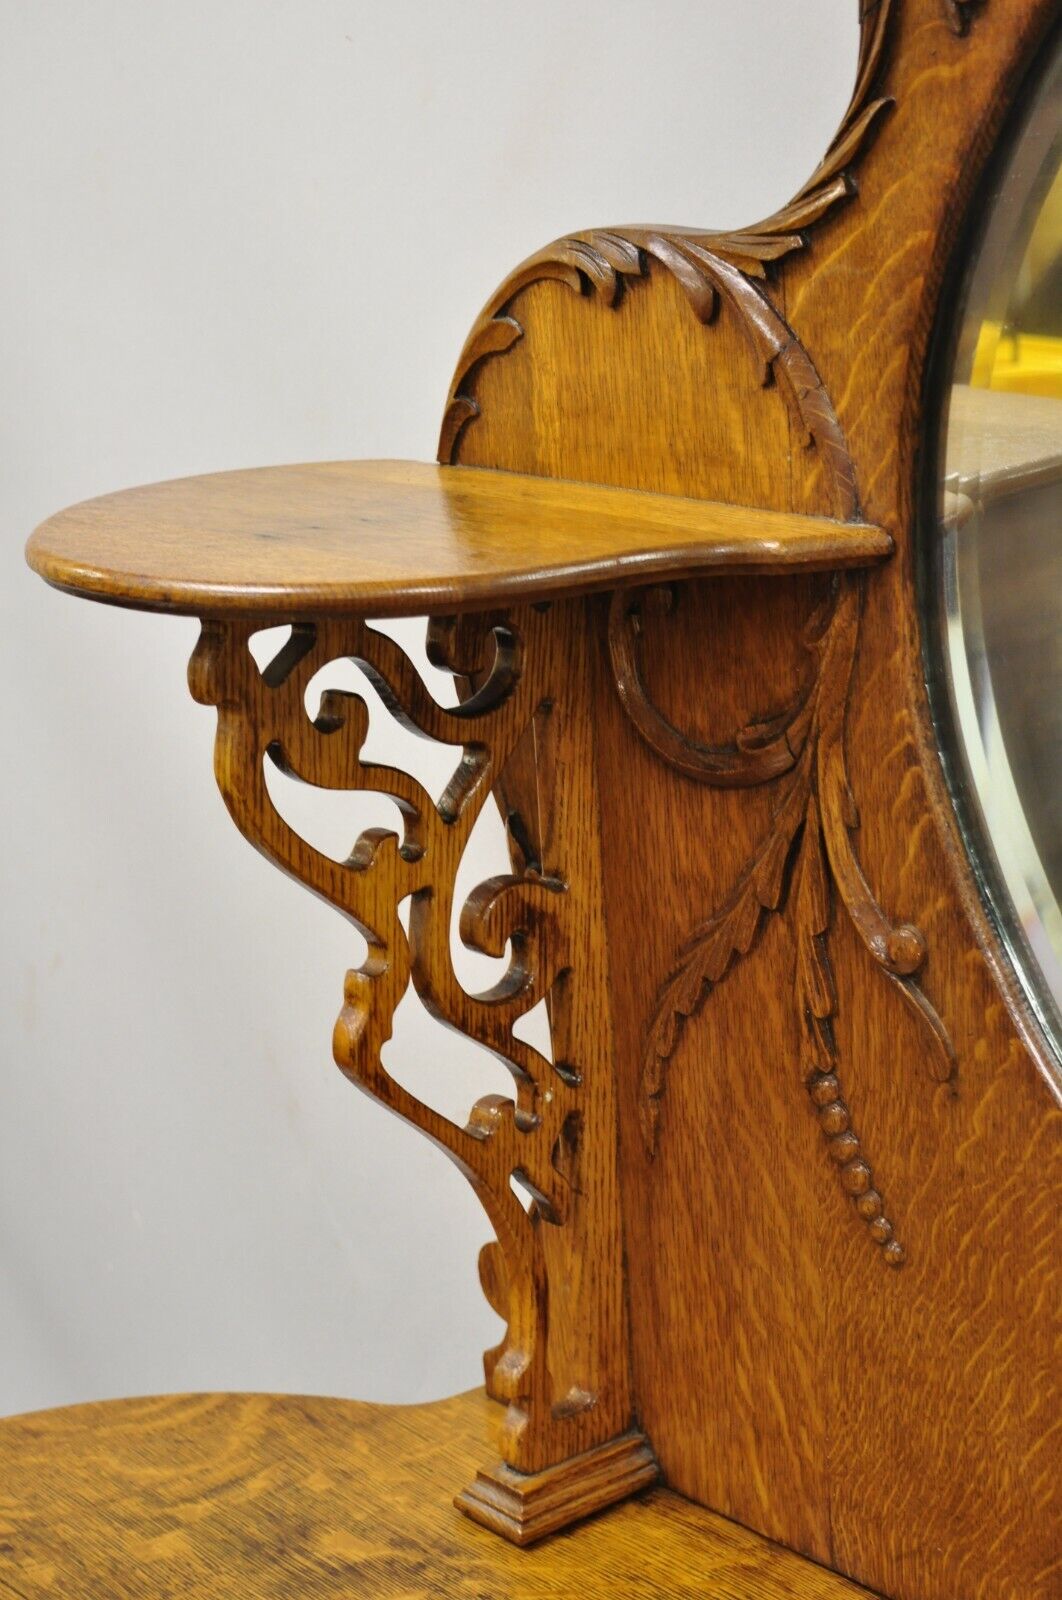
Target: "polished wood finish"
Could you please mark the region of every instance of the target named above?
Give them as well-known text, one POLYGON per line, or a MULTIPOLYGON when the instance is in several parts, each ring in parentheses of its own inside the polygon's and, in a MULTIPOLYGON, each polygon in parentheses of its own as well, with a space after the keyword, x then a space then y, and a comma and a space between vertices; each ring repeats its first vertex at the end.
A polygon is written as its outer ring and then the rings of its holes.
POLYGON ((350 497, 324 517, 297 491, 281 541, 261 540, 276 475, 221 477, 219 497, 166 485, 45 526, 30 553, 44 575, 101 598, 199 611, 207 618, 191 676, 195 695, 220 710, 216 775, 234 818, 255 844, 367 931, 370 961, 348 979, 334 1053, 350 1079, 426 1132, 467 1171, 500 1235, 480 1260, 484 1290, 509 1327, 486 1361, 489 1391, 507 1404, 503 1457, 461 1501, 521 1539, 542 1507, 577 1518, 594 1494, 600 1462, 649 1446, 671 1488, 899 1600, 1052 1600, 1057 1591, 1057 1374, 1059 1074, 988 919, 945 785, 925 687, 917 578, 933 438, 931 336, 948 307, 967 208, 1056 9, 1051 0, 861 0, 858 79, 836 140, 790 206, 742 231, 625 227, 570 235, 529 258, 492 296, 460 355, 440 434, 441 475, 412 516, 408 477, 365 513, 393 546, 366 551, 352 533, 350 497), (461 1129, 409 1098, 380 1066, 379 1051, 407 979, 433 1012, 485 1043, 512 1066, 515 1097, 480 1102, 461 1129), (438 804, 407 777, 362 764, 363 706, 333 692, 308 719, 302 698, 312 670, 342 656, 360 661, 396 715, 463 752, 438 804), (272 812, 262 775, 265 759, 325 787, 372 787, 394 798, 402 833, 373 829, 341 864, 313 853, 272 812), (459 993, 445 951, 456 860, 489 786, 507 822, 513 871, 474 892, 460 921, 464 938, 512 961, 507 980, 487 997, 459 993), (403 656, 357 617, 432 607, 431 653, 455 675, 461 706, 436 706, 403 656), (450 540, 447 483, 473 484, 486 542, 450 540), (542 995, 553 1023, 553 1061, 529 1053, 511 1026, 542 995), (252 631, 277 618, 293 623, 292 639, 262 674, 246 649, 252 631), (765 508, 788 522, 771 551, 765 508), (512 1200, 513 1179, 532 1195, 529 1213, 512 1200), (396 913, 413 896, 408 943, 396 913))
MULTIPOLYGON (((852 840, 858 821, 847 771, 845 711, 859 633, 861 592, 850 580, 839 586, 824 622, 810 633, 816 668, 806 688, 760 738, 743 729, 726 764, 704 761, 705 746, 693 746, 698 760, 657 741, 655 727, 635 723, 646 744, 672 768, 703 782, 738 788, 782 779, 770 827, 746 860, 725 900, 687 934, 657 995, 647 1028, 640 1086, 639 1114, 648 1158, 656 1156, 660 1115, 670 1062, 679 1052, 684 1030, 714 988, 757 941, 764 919, 792 902, 795 950, 794 1017, 799 1029, 798 1066, 844 1190, 888 1266, 900 1267, 906 1258, 853 1124, 838 1076, 841 1054, 834 1028, 840 1005, 829 953, 833 899, 837 900, 867 951, 927 1030, 925 1070, 938 1083, 951 1079, 956 1063, 949 1031, 916 980, 928 957, 925 937, 915 925, 890 921, 864 877, 852 840)), ((629 690, 618 676, 622 701, 629 712, 629 690)))
MULTIPOLYGON (((409 658, 390 639, 355 619, 301 625, 261 673, 247 646, 254 622, 206 623, 189 672, 195 699, 218 708, 216 778, 234 821, 263 854, 353 920, 369 944, 367 961, 348 975, 333 1042, 336 1062, 353 1083, 428 1134, 469 1178, 499 1238, 486 1260, 507 1336, 486 1362, 490 1392, 509 1406, 501 1435, 504 1462, 529 1474, 574 1457, 596 1482, 600 1465, 585 1453, 633 1429, 616 1153, 615 1065, 609 1016, 609 975, 593 768, 588 629, 582 601, 512 610, 501 621, 477 613, 432 636, 435 663, 479 680, 478 690, 454 711, 434 701, 409 658), (381 1061, 397 1007, 410 984, 435 1017, 478 1040, 511 1068, 514 1098, 486 1095, 460 1127, 411 1095, 381 1061), (470 996, 456 978, 449 949, 457 868, 493 781, 501 782, 531 743, 537 774, 536 795, 524 813, 507 816, 510 832, 530 853, 517 872, 483 882, 460 909, 460 934, 467 946, 495 956, 511 951, 509 970, 488 992, 470 996), (326 689, 312 718, 306 711, 307 689, 322 668, 339 659, 355 659, 370 676, 390 710, 424 736, 460 749, 452 779, 438 803, 409 775, 361 760, 368 716, 358 696, 326 689), (394 800, 403 833, 373 827, 340 863, 312 848, 285 822, 269 797, 265 761, 319 787, 371 789, 394 800), (512 1031, 541 1000, 549 1005, 553 1053, 549 1060, 512 1031), (408 937, 398 907, 409 898, 408 937)), ((592 1508, 590 1498, 572 1493, 568 1520, 592 1508)))
POLYGON ((532 1544, 657 1482, 660 1470, 646 1439, 637 1429, 612 1439, 583 1454, 567 1458, 536 1473, 522 1473, 502 1464, 489 1471, 479 1470, 472 1484, 456 1496, 454 1504, 479 1524, 521 1546, 532 1544))
POLYGON ((663 1489, 653 1490, 560 1538, 524 1551, 490 1535, 452 1509, 450 1484, 473 1471, 494 1408, 479 1394, 409 1408, 375 1406, 330 1399, 257 1395, 196 1395, 87 1405, 0 1421, 0 1594, 13 1600, 383 1600, 569 1600, 607 1595, 626 1600, 858 1600, 866 1591, 663 1489))
MULTIPOLYGON (((796 205, 740 234, 618 228, 570 237, 538 253, 491 298, 458 365, 440 452, 446 460, 841 517, 857 512, 894 536, 896 557, 866 578, 844 720, 845 826, 873 898, 893 926, 916 928, 925 954, 917 978, 955 1055, 949 1071, 925 1020, 881 973, 832 871, 802 896, 794 858, 781 862, 785 915, 771 909, 777 882, 758 855, 787 823, 785 774, 740 788, 710 782, 698 748, 738 750, 733 730, 767 726, 808 692, 807 622, 831 596, 823 579, 694 581, 639 606, 637 647, 645 692, 660 721, 682 736, 650 742, 619 697, 604 642, 598 652, 598 776, 616 1031, 623 1198, 637 1406, 669 1484, 902 1600, 1046 1600, 1058 1591, 1058 1366, 1051 1309, 1059 1297, 1059 1076, 987 917, 945 787, 926 697, 916 589, 922 472, 932 465, 930 335, 954 298, 952 259, 987 159, 1057 8, 1043 0, 947 6, 940 0, 864 3, 858 81, 837 142, 796 205), (864 1160, 905 1260, 894 1271, 860 1211, 839 1194, 831 1140, 850 1162, 864 1160), (680 1034, 659 1077, 646 1067, 662 999, 693 945, 706 951, 678 1006, 680 1034), (805 993, 830 1056, 807 1078, 805 993), (814 414, 785 377, 797 346, 807 359, 814 414)), ((596 600, 598 638, 609 638, 609 606, 596 600)))
POLYGON ((808 517, 506 473, 387 461, 326 463, 231 472, 156 484, 90 500, 53 516, 32 534, 26 553, 31 566, 50 583, 83 596, 146 609, 216 615, 409 614, 553 597, 652 578, 679 578, 716 570, 779 572, 868 565, 889 555, 892 545, 886 534, 854 520, 847 526, 825 517, 808 517))

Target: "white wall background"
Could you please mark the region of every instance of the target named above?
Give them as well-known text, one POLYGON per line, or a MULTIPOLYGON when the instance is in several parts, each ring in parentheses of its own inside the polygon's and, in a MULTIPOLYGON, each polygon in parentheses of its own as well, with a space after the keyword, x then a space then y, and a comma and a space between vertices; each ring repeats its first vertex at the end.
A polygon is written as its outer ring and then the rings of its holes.
MULTIPOLYGON (((354 455, 431 456, 452 363, 479 304, 522 255, 571 227, 639 220, 737 226, 770 211, 804 181, 839 120, 855 73, 856 0, 747 5, 712 0, 169 0, 3 0, 0 4, 0 519, 3 776, 0 798, 0 1414, 89 1398, 203 1387, 259 1388, 415 1400, 477 1383, 480 1349, 498 1337, 474 1270, 486 1224, 459 1174, 418 1136, 350 1089, 330 1061, 330 1029, 357 944, 345 922, 259 859, 228 821, 210 773, 214 715, 189 701, 183 677, 196 625, 84 605, 47 590, 22 567, 22 543, 35 522, 61 505, 124 485, 228 467, 354 455)), ((404 1080, 455 1111, 498 1082, 498 1068, 454 1037, 406 1018, 404 1080)), ((499 829, 477 844, 470 882, 493 870, 499 829)), ((319 826, 349 844, 351 809, 319 826)))

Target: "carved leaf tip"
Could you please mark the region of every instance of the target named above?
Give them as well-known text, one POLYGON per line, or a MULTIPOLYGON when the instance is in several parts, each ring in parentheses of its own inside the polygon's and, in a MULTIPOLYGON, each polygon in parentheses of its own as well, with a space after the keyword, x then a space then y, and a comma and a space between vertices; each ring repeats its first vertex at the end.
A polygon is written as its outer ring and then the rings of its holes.
POLYGON ((643 1134, 652 1133, 647 1141, 655 1150, 661 1101, 665 1089, 667 1065, 675 1051, 686 1022, 701 1009, 713 989, 752 948, 768 915, 779 910, 784 899, 786 866, 803 819, 802 803, 793 805, 792 795, 802 796, 803 773, 776 813, 771 830, 729 901, 689 936, 682 948, 681 959, 661 991, 648 1031, 640 1087, 639 1113, 643 1120, 643 1134))
POLYGON ((956 1051, 948 1029, 941 1016, 918 984, 912 978, 889 974, 903 997, 930 1034, 931 1047, 926 1058, 926 1067, 930 1076, 938 1083, 945 1083, 951 1080, 956 1072, 958 1063, 956 1051))
POLYGON ((659 1091, 656 1095, 644 1093, 639 1102, 638 1114, 644 1152, 648 1160, 654 1160, 657 1152, 660 1112, 659 1091))
POLYGON ((956 1068, 955 1051, 943 1021, 914 980, 927 958, 927 940, 913 923, 891 923, 873 895, 849 837, 860 821, 847 774, 844 745, 845 713, 856 649, 861 605, 861 580, 848 578, 835 583, 830 597, 805 626, 804 641, 817 657, 817 673, 788 722, 788 737, 799 742, 771 827, 725 905, 694 930, 679 951, 679 964, 663 985, 649 1030, 642 1072, 639 1114, 648 1155, 655 1150, 668 1064, 685 1023, 737 959, 749 951, 766 915, 790 902, 794 920, 796 1013, 801 1040, 800 1069, 845 1190, 889 1266, 899 1267, 905 1259, 842 1099, 835 1070, 838 1051, 833 1025, 838 999, 827 944, 835 894, 870 955, 930 1030, 929 1072, 937 1081, 946 1081, 956 1068), (796 849, 792 888, 787 888, 786 871, 796 849))

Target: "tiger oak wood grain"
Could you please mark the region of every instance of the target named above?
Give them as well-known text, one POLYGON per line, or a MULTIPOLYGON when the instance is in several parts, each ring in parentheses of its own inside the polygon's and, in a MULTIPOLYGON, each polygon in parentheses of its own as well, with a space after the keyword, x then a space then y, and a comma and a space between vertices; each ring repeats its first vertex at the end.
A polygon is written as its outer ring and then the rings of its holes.
MULTIPOLYGON (((772 824, 771 790, 705 788, 656 761, 619 709, 607 653, 607 605, 596 601, 598 753, 620 1084, 621 1158, 637 1405, 670 1484, 903 1600, 1046 1600, 1057 1591, 1059 1421, 1054 1314, 1059 1294, 1059 1082, 985 914, 945 790, 925 695, 916 585, 920 472, 933 453, 924 404, 930 343, 949 264, 987 159, 1057 9, 1041 0, 959 7, 936 0, 880 0, 859 6, 863 48, 843 159, 817 216, 752 225, 763 275, 742 267, 813 361, 852 461, 859 514, 893 534, 898 558, 869 576, 848 707, 846 739, 862 869, 892 916, 918 924, 927 943, 924 984, 954 1043, 957 1070, 943 1083, 928 1072, 925 1030, 876 973, 854 930, 834 909, 829 937, 846 1102, 907 1251, 903 1269, 889 1273, 842 1204, 801 1077, 791 983, 798 950, 787 922, 772 916, 687 1025, 669 1073, 656 1159, 647 1160, 639 1127, 646 1028, 683 942, 724 898, 772 824)), ((732 300, 698 311, 698 284, 720 276, 695 253, 749 248, 694 235, 683 262, 657 250, 623 270, 622 243, 645 233, 619 227, 595 257, 592 234, 540 253, 549 270, 515 275, 515 291, 485 314, 513 324, 504 350, 459 365, 453 393, 474 407, 442 439, 446 459, 827 515, 837 502, 824 451, 805 442, 799 414, 750 343, 748 318, 732 300)), ((752 719, 782 710, 801 689, 803 623, 825 594, 820 578, 766 585, 737 578, 678 586, 674 604, 645 612, 643 661, 653 702, 693 740, 722 745, 752 719)))
POLYGON ((475 1522, 521 1546, 527 1546, 631 1496, 658 1481, 660 1470, 646 1439, 637 1429, 609 1440, 580 1455, 570 1456, 534 1474, 515 1471, 503 1463, 488 1471, 479 1470, 473 1482, 455 1497, 454 1504, 475 1522))
MULTIPOLYGON (((604 1115, 578 1146, 594 1180, 587 1215, 567 1135, 528 1158, 555 1261, 529 1248, 499 1201, 516 1147, 514 1110, 481 1105, 464 1131, 405 1101, 360 1044, 384 1037, 383 1012, 365 1026, 365 983, 350 977, 335 1053, 348 1074, 459 1157, 504 1224, 480 1271, 491 1303, 509 1310, 508 1339, 485 1359, 491 1392, 509 1402, 507 1459, 533 1471, 639 1424, 675 1490, 899 1600, 1053 1600, 1058 1591, 1059 1078, 985 913, 946 791, 926 694, 917 587, 924 474, 933 463, 931 339, 955 298, 955 257, 988 160, 1058 9, 1051 0, 860 0, 858 81, 825 158, 789 206, 743 230, 622 227, 566 236, 529 259, 492 296, 462 350, 444 412, 439 454, 490 508, 489 561, 439 559, 412 539, 373 559, 356 580, 335 568, 353 549, 348 500, 323 534, 306 528, 305 495, 287 510, 304 534, 278 545, 241 533, 223 561, 195 489, 158 549, 168 571, 139 572, 149 526, 140 502, 108 567, 33 545, 43 575, 100 598, 212 611, 194 684, 223 714, 218 777, 242 827, 290 871, 381 934, 366 980, 395 1000, 406 957, 393 925, 396 888, 449 895, 456 847, 431 820, 437 876, 425 875, 421 799, 390 775, 408 825, 403 843, 366 840, 353 870, 388 861, 361 912, 345 878, 278 834, 257 788, 264 742, 283 731, 312 781, 358 782, 356 720, 333 698, 310 734, 295 694, 278 725, 250 672, 240 634, 279 614, 341 654, 351 653, 352 611, 484 608, 480 620, 439 618, 431 638, 461 684, 469 738, 450 808, 456 827, 478 781, 500 797, 525 921, 516 944, 555 951, 564 917, 539 905, 572 876, 571 973, 588 973, 591 1002, 571 1036, 588 1055, 617 1124, 613 1183, 604 1115), (520 612, 521 674, 501 681, 474 640, 499 605, 578 590, 589 597, 520 612), (613 602, 589 590, 655 579, 635 608, 640 691, 616 667, 613 602), (646 1073, 647 1047, 684 961, 723 927, 726 940, 680 989, 664 1072, 646 1073), (764 508, 835 541, 788 568, 763 544, 764 508), (845 645, 843 688, 826 697, 808 662, 836 626, 845 645), (869 526, 894 559, 839 583, 831 576, 869 526), (675 496, 656 525, 656 564, 622 561, 653 548, 625 519, 654 495, 675 496), (720 566, 688 559, 686 516, 714 519, 720 566), (765 851, 795 776, 808 791, 787 847, 765 851), (577 1376, 596 1364, 608 1402, 597 1414, 577 1376), (565 522, 559 550, 541 532, 550 496, 565 522), (560 745, 547 733, 556 707, 568 732, 560 745), (293 583, 299 547, 316 563, 293 583)), ((666 1500, 660 1491, 557 1543, 556 1555, 595 1540, 591 1589, 609 1574, 608 1536, 666 1500)), ((468 1032, 511 1053, 509 994, 493 1016, 446 990, 440 1009, 468 1032)), ((527 1128, 558 1130, 556 1105, 535 1124, 546 1076, 525 1058, 516 1101, 527 1128)), ((493 890, 471 907, 467 929, 499 953, 506 929, 493 890)), ((444 939, 421 920, 422 994, 436 1006, 444 939)), ((372 502, 375 534, 397 534, 391 489, 372 502)), ((116 514, 58 523, 82 547, 116 514)), ((249 513, 248 479, 242 485, 224 517, 231 533, 249 513)), ((567 1025, 563 985, 546 999, 556 1032, 567 1025)), ((667 1541, 651 1533, 637 1559, 649 1571, 667 1541)), ((420 526, 447 540, 452 525, 433 511, 420 526)), ((454 725, 422 705, 430 733, 454 725)))
POLYGON ((609 1594, 623 1600, 856 1600, 866 1591, 665 1490, 655 1490, 532 1550, 520 1550, 468 1522, 450 1503, 452 1479, 472 1475, 495 1408, 480 1393, 410 1408, 375 1406, 330 1399, 243 1394, 181 1396, 94 1404, 0 1420, 0 1595, 16 1600, 366 1600, 563 1600, 609 1594))
MULTIPOLYGON (((590 677, 582 600, 466 618, 462 629, 433 635, 433 658, 456 669, 475 656, 484 667, 478 692, 451 711, 430 696, 410 659, 391 640, 353 618, 303 624, 261 670, 247 647, 255 621, 206 622, 189 671, 194 698, 218 709, 215 774, 233 820, 264 855, 353 921, 369 945, 364 966, 347 974, 333 1040, 336 1063, 353 1083, 427 1134, 468 1176, 496 1232, 494 1297, 507 1321, 506 1336, 487 1362, 489 1390, 509 1407, 500 1437, 506 1465, 528 1475, 579 1456, 601 1495, 608 1471, 585 1453, 633 1430, 615 1140, 615 1075, 609 1009, 608 945, 603 926, 599 829, 591 754, 590 677), (513 1098, 491 1094, 474 1103, 461 1127, 411 1094, 383 1065, 396 1008, 410 988, 438 1020, 475 1038, 512 1070, 513 1098), (458 908, 452 893, 459 865, 490 788, 530 733, 535 742, 537 788, 524 831, 536 841, 537 861, 517 875, 487 879, 458 908), (324 689, 317 708, 306 709, 309 687, 331 662, 357 660, 393 714, 425 736, 460 749, 453 777, 437 801, 410 777, 361 758, 369 719, 357 695, 324 689), (398 805, 403 833, 368 829, 342 862, 326 857, 295 832, 274 805, 265 778, 266 762, 318 788, 375 790, 398 805), (483 994, 468 994, 454 973, 450 942, 455 910, 465 945, 494 956, 511 955, 506 973, 483 994), (514 1034, 514 1025, 543 1000, 550 1006, 552 1057, 547 1058, 514 1034), (409 901, 408 936, 399 921, 399 905, 409 901)), ((583 1492, 555 1525, 593 1509, 593 1496, 583 1492)), ((623 1462, 615 1462, 617 1482, 629 1481, 623 1462)), ((538 1485, 528 1479, 528 1516, 538 1485)))
POLYGON ((738 507, 512 474, 396 461, 323 463, 222 473, 155 484, 86 501, 50 518, 30 538, 26 557, 45 580, 80 595, 145 609, 216 615, 409 614, 581 592, 647 576, 678 577, 714 569, 774 572, 868 564, 888 556, 892 543, 878 531, 860 524, 766 512, 753 515, 738 507))

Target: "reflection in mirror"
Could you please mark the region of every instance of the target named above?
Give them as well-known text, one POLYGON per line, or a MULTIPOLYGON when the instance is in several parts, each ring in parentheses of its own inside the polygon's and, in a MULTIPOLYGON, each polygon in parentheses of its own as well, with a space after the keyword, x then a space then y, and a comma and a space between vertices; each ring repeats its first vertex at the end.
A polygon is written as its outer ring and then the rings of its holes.
POLYGON ((950 753, 972 853, 1031 1001, 1058 1050, 1062 1051, 1062 669, 1062 87, 1062 51, 1056 50, 1010 155, 982 210, 983 236, 971 253, 959 311, 958 341, 945 402, 936 580, 943 636, 943 663, 956 731, 950 753))

